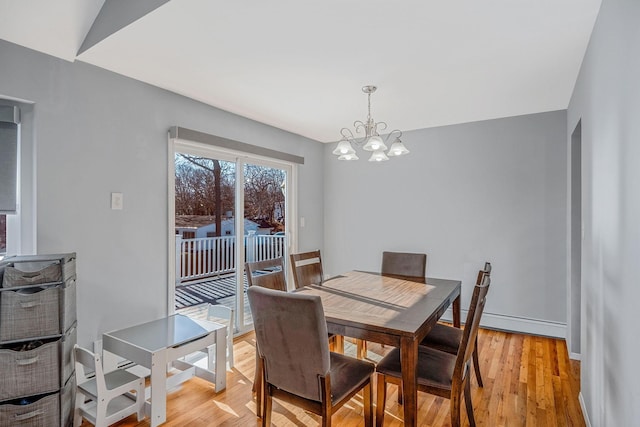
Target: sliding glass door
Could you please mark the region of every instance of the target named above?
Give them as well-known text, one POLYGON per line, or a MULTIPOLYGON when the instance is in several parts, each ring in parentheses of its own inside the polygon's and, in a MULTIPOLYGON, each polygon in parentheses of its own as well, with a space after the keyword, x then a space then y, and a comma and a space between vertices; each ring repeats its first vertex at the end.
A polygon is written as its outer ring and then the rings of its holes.
POLYGON ((293 166, 268 160, 235 155, 188 143, 176 143, 174 153, 173 176, 173 211, 174 223, 170 225, 175 236, 175 281, 170 290, 170 311, 196 316, 205 316, 207 304, 221 304, 235 309, 237 330, 244 331, 252 327, 252 320, 246 296, 247 283, 243 263, 281 257, 288 258, 289 243, 287 223, 289 200, 287 196, 293 166))

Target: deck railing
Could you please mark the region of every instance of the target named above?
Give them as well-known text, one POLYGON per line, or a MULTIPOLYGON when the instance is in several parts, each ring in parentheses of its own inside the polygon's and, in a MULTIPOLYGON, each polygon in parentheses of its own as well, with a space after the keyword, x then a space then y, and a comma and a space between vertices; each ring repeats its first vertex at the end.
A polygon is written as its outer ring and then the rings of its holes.
MULTIPOLYGON (((236 271, 236 236, 227 236, 186 239, 176 236, 176 286, 186 282, 236 271)), ((254 234, 244 236, 245 260, 249 262, 258 261, 280 257, 285 255, 285 235, 259 235, 254 234)))

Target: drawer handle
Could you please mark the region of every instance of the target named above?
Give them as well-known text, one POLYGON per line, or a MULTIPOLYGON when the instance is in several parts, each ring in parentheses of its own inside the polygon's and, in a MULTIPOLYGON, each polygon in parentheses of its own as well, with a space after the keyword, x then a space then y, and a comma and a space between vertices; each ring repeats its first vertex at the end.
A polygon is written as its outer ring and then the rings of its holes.
POLYGON ((36 306, 40 304, 39 303, 38 301, 28 301, 26 302, 20 302, 20 306, 23 308, 31 308, 36 306))
POLYGON ((26 359, 20 359, 16 360, 16 363, 21 366, 24 366, 33 364, 37 362, 39 358, 40 357, 36 355, 36 356, 26 359))
POLYGON ((16 421, 22 421, 33 418, 35 417, 43 414, 43 411, 40 409, 34 411, 22 414, 16 414, 15 417, 16 421))

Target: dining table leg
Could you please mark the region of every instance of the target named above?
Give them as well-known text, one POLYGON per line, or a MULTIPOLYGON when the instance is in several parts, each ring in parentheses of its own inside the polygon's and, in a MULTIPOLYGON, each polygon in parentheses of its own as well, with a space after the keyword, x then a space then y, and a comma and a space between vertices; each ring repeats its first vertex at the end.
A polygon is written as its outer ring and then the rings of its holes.
POLYGON ((452 305, 453 313, 453 323, 454 327, 459 328, 461 327, 461 297, 459 294, 454 300, 452 305))
POLYGON ((401 362, 402 382, 404 417, 404 426, 409 427, 417 426, 417 370, 418 342, 415 338, 409 337, 402 337, 400 345, 401 362))

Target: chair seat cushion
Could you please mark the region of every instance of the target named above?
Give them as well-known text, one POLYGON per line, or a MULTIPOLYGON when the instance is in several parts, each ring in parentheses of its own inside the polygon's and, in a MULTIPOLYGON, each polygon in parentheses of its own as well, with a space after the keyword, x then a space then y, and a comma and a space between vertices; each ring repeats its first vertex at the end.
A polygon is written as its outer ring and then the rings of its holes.
MULTIPOLYGON (((457 356, 427 347, 419 347, 417 372, 418 376, 418 384, 427 387, 434 387, 442 389, 451 389, 453 373, 457 356)), ((400 350, 396 348, 388 354, 377 364, 376 369, 379 373, 397 378, 401 378, 400 350)))
POLYGON ((338 402, 353 391, 361 388, 362 384, 370 378, 375 369, 375 365, 370 362, 353 358, 342 354, 330 352, 330 357, 331 365, 330 369, 331 387, 331 394, 332 402, 338 402))
POLYGON ((420 344, 421 346, 425 346, 437 349, 452 354, 457 354, 457 352, 461 342, 463 334, 463 330, 458 328, 438 323, 437 323, 420 344))

